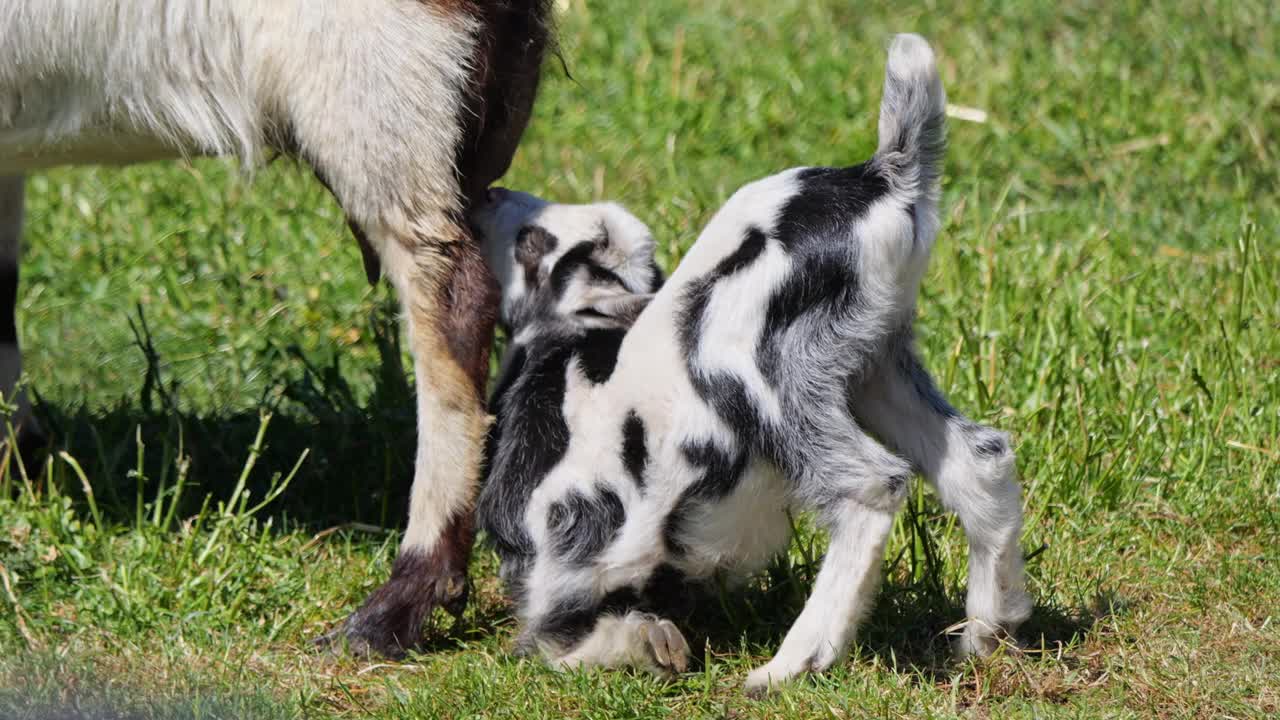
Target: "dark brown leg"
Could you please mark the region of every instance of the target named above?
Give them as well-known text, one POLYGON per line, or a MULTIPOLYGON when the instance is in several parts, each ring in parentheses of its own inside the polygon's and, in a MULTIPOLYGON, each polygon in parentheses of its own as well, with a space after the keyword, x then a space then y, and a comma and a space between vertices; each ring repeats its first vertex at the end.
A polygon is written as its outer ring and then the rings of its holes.
POLYGON ((428 551, 412 548, 402 548, 393 565, 391 577, 368 597, 363 605, 340 626, 320 640, 325 644, 346 641, 347 647, 357 654, 377 653, 392 658, 398 658, 419 644, 423 627, 433 609, 439 607, 456 616, 461 616, 468 599, 467 567, 474 538, 472 513, 468 511, 452 518, 436 544, 428 551))

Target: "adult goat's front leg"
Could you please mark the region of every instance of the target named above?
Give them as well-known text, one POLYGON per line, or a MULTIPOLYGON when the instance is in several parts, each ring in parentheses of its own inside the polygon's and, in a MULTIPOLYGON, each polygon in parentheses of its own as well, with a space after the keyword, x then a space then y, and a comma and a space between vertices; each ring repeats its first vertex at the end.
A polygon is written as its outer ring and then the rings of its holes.
POLYGON ((473 510, 484 440, 490 420, 482 403, 497 302, 494 280, 466 230, 460 224, 451 226, 452 238, 431 237, 382 247, 385 270, 398 289, 406 313, 417 386, 418 442, 408 526, 389 580, 375 591, 334 635, 342 635, 353 650, 397 656, 418 644, 426 617, 436 606, 460 615, 468 596, 467 566, 474 537, 473 510))

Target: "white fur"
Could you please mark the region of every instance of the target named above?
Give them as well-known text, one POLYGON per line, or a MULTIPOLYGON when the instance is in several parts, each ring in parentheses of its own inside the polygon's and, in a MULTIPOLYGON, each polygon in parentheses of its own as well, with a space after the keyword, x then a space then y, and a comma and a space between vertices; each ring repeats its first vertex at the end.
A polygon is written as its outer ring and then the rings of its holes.
POLYGON ((292 127, 302 156, 331 171, 329 179, 348 214, 362 224, 407 232, 414 214, 413 196, 433 192, 445 197, 454 193, 451 176, 440 177, 439 168, 452 168, 461 87, 473 43, 472 28, 433 14, 429 3, 278 0, 225 0, 217 3, 186 0, 16 0, 0 4, 0 174, 68 163, 129 162, 187 155, 237 155, 250 165, 261 158, 273 131, 292 127))
POLYGON ((639 667, 658 674, 686 671, 690 651, 685 638, 672 622, 643 613, 631 612, 623 616, 609 615, 600 618, 589 636, 571 652, 560 657, 554 666, 566 670, 587 667, 639 667))

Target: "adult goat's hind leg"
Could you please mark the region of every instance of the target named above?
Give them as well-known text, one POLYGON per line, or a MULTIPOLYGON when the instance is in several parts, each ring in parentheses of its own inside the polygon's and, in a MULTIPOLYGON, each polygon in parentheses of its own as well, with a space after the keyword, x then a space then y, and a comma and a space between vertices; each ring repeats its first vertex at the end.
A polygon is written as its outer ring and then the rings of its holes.
POLYGON ((944 505, 959 515, 970 546, 966 627, 957 648, 960 655, 987 655, 995 650, 1004 636, 1012 633, 1031 614, 1032 602, 1025 590, 1023 559, 1018 542, 1022 526, 1021 500, 1013 453, 1006 434, 970 421, 950 406, 920 362, 905 332, 895 343, 895 349, 873 375, 850 389, 852 407, 859 420, 893 449, 910 460, 936 489, 944 505))
POLYGON ((418 420, 418 444, 408 526, 390 577, 334 634, 344 636, 352 649, 396 656, 419 643, 422 625, 433 608, 440 607, 460 615, 467 599, 467 566, 474 537, 473 502, 477 489, 483 441, 490 421, 482 400, 488 373, 488 353, 495 319, 496 285, 463 225, 446 228, 454 237, 432 235, 407 244, 384 247, 381 258, 401 297, 406 314, 415 370, 418 420))
MULTIPOLYGON (((489 418, 482 402, 497 304, 496 285, 466 225, 464 187, 468 142, 483 144, 486 138, 468 128, 485 119, 468 100, 474 93, 486 25, 474 13, 482 7, 469 3, 324 3, 331 22, 347 23, 343 33, 317 33, 275 49, 269 58, 284 52, 300 69, 288 77, 298 84, 277 102, 285 108, 292 147, 321 176, 397 291, 402 304, 416 380, 418 439, 408 525, 390 577, 327 639, 394 657, 419 644, 423 622, 435 607, 461 612, 467 598, 467 566, 474 534, 473 507, 489 418)), ((306 21, 309 5, 303 4, 298 23, 306 21)))
MULTIPOLYGON (((24 217, 24 179, 21 175, 0 177, 0 394, 5 402, 15 408, 9 419, 18 441, 18 453, 28 461, 37 449, 47 442, 39 424, 32 414, 27 394, 19 385, 22 372, 22 357, 17 334, 16 313, 22 229, 24 217)), ((9 440, 8 432, 0 424, 0 456, 9 440)), ((28 467, 29 473, 35 470, 28 467)))

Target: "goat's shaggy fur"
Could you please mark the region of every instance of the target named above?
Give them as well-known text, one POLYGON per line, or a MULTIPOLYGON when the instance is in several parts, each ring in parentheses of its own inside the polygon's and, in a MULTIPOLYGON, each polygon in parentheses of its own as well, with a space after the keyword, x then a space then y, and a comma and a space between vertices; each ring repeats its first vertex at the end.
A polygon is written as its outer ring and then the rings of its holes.
POLYGON ((788 508, 814 510, 832 537, 810 598, 773 659, 749 675, 747 688, 757 692, 807 671, 822 671, 843 657, 874 597, 885 542, 914 472, 921 472, 962 520, 971 544, 968 622, 960 651, 988 653, 1031 612, 1017 543, 1022 519, 1012 451, 1005 434, 964 419, 939 393, 911 346, 917 290, 939 225, 937 203, 944 142, 944 94, 929 46, 917 35, 896 37, 889 53, 877 153, 854 168, 796 168, 747 185, 720 209, 661 290, 647 229, 613 205, 565 206, 502 190, 474 218, 504 292, 502 319, 513 336, 492 402, 499 419, 490 439, 490 465, 479 517, 499 550, 504 580, 517 601, 523 642, 559 666, 639 666, 661 671, 685 669, 688 645, 663 612, 683 584, 756 571, 788 544, 788 508))
MULTIPOLYGON (((359 647, 393 654, 417 642, 423 617, 435 605, 459 609, 466 598, 466 566, 473 535, 471 518, 483 440, 489 421, 483 402, 497 290, 463 219, 471 201, 506 170, 531 109, 548 32, 549 0, 367 0, 11 0, 0 5, 0 283, 4 337, 0 337, 0 390, 12 397, 21 364, 13 321, 24 172, 63 163, 126 162, 195 155, 237 154, 248 167, 276 151, 306 160, 339 201, 362 248, 371 281, 384 271, 404 302, 416 375, 419 434, 408 528, 391 578, 339 632, 359 647)), ((19 397, 19 421, 32 428, 25 399, 19 397)))

